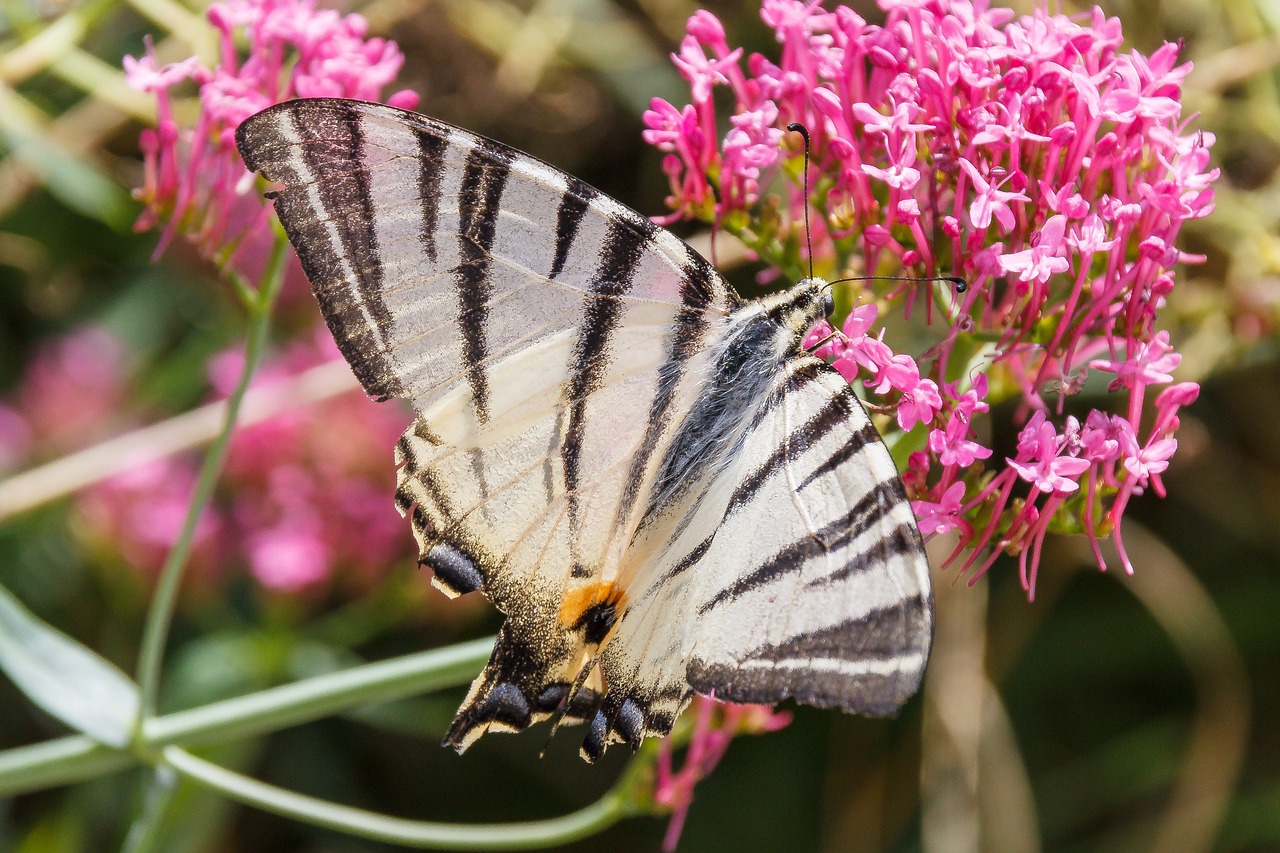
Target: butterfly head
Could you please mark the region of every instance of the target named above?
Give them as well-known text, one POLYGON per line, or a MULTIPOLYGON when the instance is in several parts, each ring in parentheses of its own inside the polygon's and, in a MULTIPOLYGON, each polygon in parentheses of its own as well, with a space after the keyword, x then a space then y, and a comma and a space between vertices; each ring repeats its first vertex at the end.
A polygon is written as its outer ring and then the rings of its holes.
POLYGON ((835 309, 834 298, 830 289, 830 284, 820 279, 815 280, 820 282, 822 314, 824 318, 829 318, 835 309))
POLYGON ((802 280, 788 290, 765 297, 761 302, 764 313, 786 328, 797 338, 803 338, 815 323, 829 316, 834 308, 834 304, 829 283, 819 277, 811 277, 802 280))

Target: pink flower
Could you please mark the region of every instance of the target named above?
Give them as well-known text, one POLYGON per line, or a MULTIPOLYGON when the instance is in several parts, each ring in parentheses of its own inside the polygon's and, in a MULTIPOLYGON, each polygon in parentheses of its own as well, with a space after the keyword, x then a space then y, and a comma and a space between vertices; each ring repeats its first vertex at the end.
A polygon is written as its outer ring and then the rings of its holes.
POLYGON ((679 54, 672 54, 673 62, 692 86, 693 100, 697 103, 709 101, 712 87, 718 84, 727 84, 729 80, 724 73, 729 67, 735 65, 742 54, 742 48, 734 50, 727 56, 712 60, 707 57, 698 39, 690 34, 682 41, 679 54))
MULTIPOLYGON (((126 566, 145 577, 155 577, 182 527, 195 484, 196 468, 193 460, 182 458, 155 461, 132 468, 91 487, 77 495, 75 508, 79 526, 90 539, 102 543, 119 554, 126 566)), ((199 584, 217 576, 225 521, 221 513, 212 511, 203 514, 198 523, 193 541, 191 556, 192 575, 199 584)))
POLYGON ((1052 424, 1046 422, 1042 412, 1037 413, 1019 435, 1018 450, 1018 459, 1007 459, 1008 464, 1025 480, 1031 483, 1043 493, 1068 493, 1076 491, 1080 486, 1076 479, 1089 468, 1089 460, 1067 456, 1060 456, 1061 443, 1052 424))
POLYGON ((1066 219, 1061 215, 1054 215, 1045 224, 1038 234, 1039 239, 1031 249, 1000 256, 1000 264, 1006 271, 1018 273, 1021 281, 1036 281, 1043 284, 1053 276, 1067 271, 1070 267, 1068 260, 1063 256, 1064 238, 1066 219))
POLYGON ((775 274, 814 267, 829 280, 873 274, 908 277, 959 275, 967 289, 888 278, 845 287, 857 307, 843 323, 845 340, 825 342, 819 350, 849 382, 862 378, 870 404, 898 414, 885 437, 929 423, 922 457, 905 473, 913 498, 938 508, 962 481, 969 492, 959 514, 964 571, 984 572, 1000 552, 1018 555, 1023 586, 1032 595, 1042 542, 1050 529, 1082 529, 1100 556, 1096 537, 1116 531, 1130 496, 1146 482, 1157 492, 1181 406, 1195 398, 1190 388, 1157 399, 1154 425, 1144 429, 1144 388, 1169 381, 1180 357, 1157 321, 1181 265, 1199 260, 1178 248, 1182 224, 1213 211, 1212 135, 1193 129, 1181 113, 1180 86, 1190 66, 1178 63, 1179 45, 1165 45, 1148 58, 1125 47, 1119 21, 1097 12, 1079 19, 1037 7, 1028 15, 965 0, 885 0, 883 25, 872 25, 847 7, 792 0, 765 0, 760 14, 779 45, 773 54, 748 56, 743 70, 714 19, 692 18, 679 65, 690 82, 691 104, 647 119, 647 139, 670 153, 663 166, 671 181, 670 218, 694 218, 734 233, 775 274), (1079 393, 1090 368, 1115 374, 1110 398, 1080 424, 1061 412, 1066 398, 1079 393), (1012 402, 996 411, 1022 429, 1019 452, 1009 459, 978 437, 999 432, 975 428, 998 402, 1012 402), (792 138, 782 136, 783 158, 768 157, 769 128, 803 122, 812 139, 806 195, 792 138), (823 207, 805 235, 803 215, 816 196, 823 207), (950 381, 963 373, 974 387, 960 394, 950 381), (777 201, 757 198, 770 185, 784 188, 777 201), (710 99, 710 88, 728 84, 722 98, 710 99))
MULTIPOLYGON (((284 595, 342 589, 357 592, 384 577, 387 569, 412 559, 412 541, 388 497, 394 483, 384 452, 399 437, 410 417, 397 404, 377 404, 354 392, 299 412, 288 412, 241 428, 233 435, 218 493, 197 527, 192 566, 198 589, 225 577, 249 575, 267 591, 284 595)), ((94 542, 119 554, 129 566, 147 578, 155 575, 179 533, 194 486, 197 458, 182 455, 133 468, 79 494, 74 502, 79 524, 94 542)), ((255 378, 254 388, 261 390, 292 381, 300 372, 339 356, 331 337, 321 326, 314 335, 270 356, 255 378)), ((212 358, 208 371, 215 399, 226 396, 244 358, 239 349, 212 358)), ((7 407, 0 403, 0 442, 7 407)), ((19 400, 32 392, 24 385, 19 400)))
POLYGON ((1118 375, 1108 388, 1113 391, 1122 388, 1133 388, 1139 385, 1161 384, 1171 382, 1173 378, 1171 373, 1181 361, 1181 356, 1175 352, 1169 342, 1168 331, 1160 331, 1150 342, 1135 342, 1135 347, 1128 359, 1122 361, 1110 360, 1097 360, 1090 362, 1090 367, 1118 375))
POLYGON ((1177 413, 1181 407, 1194 403, 1199 395, 1200 388, 1198 384, 1191 382, 1177 384, 1163 390, 1156 398, 1155 405, 1157 413, 1152 431, 1152 435, 1169 436, 1177 431, 1179 424, 1177 413))
POLYGON ((991 457, 993 450, 969 439, 970 421, 961 411, 953 411, 945 428, 932 430, 929 435, 928 447, 943 466, 957 465, 963 468, 973 465, 975 461, 991 457))
POLYGON ((922 535, 937 534, 941 535, 961 527, 967 526, 961 515, 965 486, 964 482, 958 481, 947 488, 939 502, 921 501, 912 501, 912 508, 917 517, 919 529, 922 535))
POLYGON ((714 48, 724 45, 727 53, 726 35, 722 24, 714 14, 705 10, 698 10, 688 19, 687 26, 688 33, 697 40, 699 44, 714 48))
POLYGON ((912 119, 923 112, 920 107, 909 102, 895 103, 891 95, 892 112, 886 116, 865 102, 854 103, 851 107, 852 116, 862 123, 865 132, 881 134, 894 138, 904 134, 912 134, 933 130, 929 124, 913 123, 912 119))
MULTIPOLYGON (((890 356, 887 361, 881 361, 875 365, 876 375, 865 383, 870 387, 874 383, 874 394, 884 394, 891 389, 904 393, 916 387, 920 381, 918 368, 914 360, 907 354, 896 354, 890 356)), ((881 344, 881 348, 877 348, 870 350, 877 355, 891 352, 881 344)))
POLYGON ((1007 232, 1013 228, 1015 223, 1014 213, 1009 206, 1009 201, 1030 201, 1023 192, 1012 193, 999 190, 999 187, 1011 179, 1012 175, 1005 175, 995 185, 982 176, 968 159, 960 158, 958 163, 968 176, 977 194, 969 208, 970 219, 975 228, 984 229, 989 227, 993 217, 999 222, 1003 231, 1007 232))
POLYGON ((1167 438, 1151 441, 1144 447, 1139 448, 1131 432, 1127 432, 1122 435, 1122 449, 1125 455, 1123 467, 1134 479, 1136 488, 1143 488, 1152 480, 1158 481, 1158 475, 1168 468, 1168 461, 1177 448, 1177 439, 1167 438))
POLYGON ((282 592, 296 592, 327 578, 331 570, 328 552, 321 538, 311 524, 293 525, 285 524, 258 532, 249 542, 249 561, 253 574, 266 588, 282 592))
POLYGON ((1107 415, 1097 410, 1093 410, 1088 415, 1081 433, 1081 446, 1085 458, 1092 462, 1103 463, 1112 461, 1119 457, 1121 449, 1120 435, 1125 434, 1132 434, 1128 422, 1116 417, 1107 415))
POLYGON ((697 783, 711 773, 723 757, 732 739, 739 733, 765 733, 779 730, 790 723, 791 715, 787 712, 776 712, 771 707, 722 703, 706 696, 696 696, 688 713, 694 715, 694 730, 690 739, 683 766, 677 771, 673 771, 672 740, 667 738, 661 745, 656 768, 656 783, 653 798, 656 804, 670 810, 672 815, 663 843, 663 850, 672 853, 676 849, 697 783))
MULTIPOLYGON (((681 142, 689 140, 698 130, 697 115, 695 109, 689 105, 680 110, 661 98, 653 98, 649 109, 643 114, 643 120, 647 128, 642 134, 645 141, 665 151, 677 151, 682 149, 681 142)), ((700 139, 698 144, 682 146, 691 149, 695 149, 700 146, 700 139)))
MULTIPOLYGON (((149 44, 143 58, 124 57, 127 83, 157 98, 157 128, 143 132, 140 143, 144 156, 144 185, 135 193, 146 206, 136 225, 139 230, 165 226, 156 254, 162 253, 178 232, 192 240, 203 254, 258 280, 272 238, 270 229, 262 226, 268 211, 260 194, 247 192, 251 180, 235 149, 234 132, 240 122, 269 105, 298 96, 327 96, 379 100, 404 60, 394 42, 364 38, 367 25, 362 17, 316 9, 313 0, 230 0, 210 5, 206 16, 219 33, 221 63, 206 69, 195 57, 160 68, 149 44), (171 89, 189 79, 199 84, 200 113, 193 128, 180 127, 171 103, 171 89), (249 56, 241 62, 237 41, 248 41, 249 56)), ((407 91, 394 94, 388 102, 406 108, 416 105, 418 96, 407 91)))
POLYGON ((921 176, 919 170, 902 163, 894 163, 886 169, 877 167, 864 163, 861 168, 864 173, 885 182, 889 186, 896 190, 911 191, 918 183, 921 176))
POLYGON ((918 423, 928 424, 942 408, 943 404, 937 385, 931 379, 920 379, 914 386, 904 391, 897 410, 897 420, 901 429, 908 432, 918 423))
POLYGON ((191 57, 178 63, 173 63, 158 69, 156 58, 149 52, 139 60, 131 56, 124 56, 123 61, 126 83, 138 91, 152 93, 168 89, 188 79, 196 79, 205 73, 197 57, 191 57))
POLYGON ((831 360, 843 353, 846 344, 836 335, 834 330, 827 321, 823 320, 815 324, 803 341, 802 347, 820 358, 831 360))
POLYGON ((851 341, 865 337, 878 316, 878 307, 872 303, 855 306, 842 325, 842 333, 851 341))
POLYGON ((10 406, 0 403, 0 473, 5 473, 17 468, 24 463, 33 444, 33 438, 30 428, 20 413, 10 406))
POLYGON ((1073 228, 1071 233, 1067 240, 1068 244, 1082 254, 1093 254, 1110 250, 1116 241, 1108 239, 1105 225, 1097 215, 1090 213, 1079 226, 1073 228))
POLYGON ((127 424, 122 414, 127 393, 126 353, 120 341, 105 329, 89 326, 40 345, 25 370, 12 406, 24 424, 28 440, 19 445, 43 455, 80 449, 96 441, 109 437, 127 424))

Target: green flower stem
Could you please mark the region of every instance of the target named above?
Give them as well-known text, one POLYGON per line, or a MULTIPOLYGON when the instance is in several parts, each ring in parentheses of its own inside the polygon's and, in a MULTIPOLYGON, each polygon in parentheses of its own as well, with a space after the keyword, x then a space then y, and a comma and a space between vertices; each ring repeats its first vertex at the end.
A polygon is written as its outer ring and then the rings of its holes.
POLYGON ((138 673, 141 701, 135 735, 142 730, 147 719, 154 714, 162 660, 181 582, 198 523, 212 497, 226 454, 243 399, 267 345, 271 312, 282 285, 284 277, 287 242, 277 233, 263 278, 263 285, 255 300, 249 304, 249 325, 244 365, 235 389, 229 397, 222 429, 207 451, 180 533, 163 566, 147 617, 139 659, 138 673))
POLYGON ((629 802, 630 772, 625 773, 619 783, 601 799, 578 811, 553 819, 517 823, 469 825, 405 820, 295 793, 252 779, 203 760, 171 745, 163 750, 163 760, 180 773, 236 801, 287 817, 360 837, 417 848, 463 850, 506 850, 542 848, 561 845, 598 833, 634 811, 629 802))
POLYGON ((162 764, 153 769, 149 783, 145 790, 138 819, 133 822, 122 846, 122 853, 148 853, 159 849, 163 841, 164 817, 173 804, 177 793, 177 785, 180 775, 170 765, 162 764))
POLYGON ((324 717, 358 706, 392 700, 469 683, 488 659, 494 639, 484 639, 335 672, 151 720, 144 726, 143 739, 147 745, 178 743, 188 745, 255 736, 324 717))
POLYGON ((0 798, 97 777, 135 765, 147 755, 171 745, 192 746, 261 735, 365 705, 404 698, 469 682, 488 658, 494 639, 486 638, 344 670, 148 720, 144 726, 136 754, 104 746, 81 734, 0 752, 0 798))

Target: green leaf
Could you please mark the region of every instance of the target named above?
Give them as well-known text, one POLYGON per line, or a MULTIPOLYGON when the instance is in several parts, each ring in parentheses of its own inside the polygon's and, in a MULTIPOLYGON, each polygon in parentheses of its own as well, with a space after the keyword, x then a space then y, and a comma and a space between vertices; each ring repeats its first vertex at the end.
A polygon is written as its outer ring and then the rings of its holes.
POLYGON ((100 656, 37 618, 0 585, 0 667, 35 704, 72 728, 105 745, 122 748, 128 744, 139 707, 138 688, 129 678, 100 656))

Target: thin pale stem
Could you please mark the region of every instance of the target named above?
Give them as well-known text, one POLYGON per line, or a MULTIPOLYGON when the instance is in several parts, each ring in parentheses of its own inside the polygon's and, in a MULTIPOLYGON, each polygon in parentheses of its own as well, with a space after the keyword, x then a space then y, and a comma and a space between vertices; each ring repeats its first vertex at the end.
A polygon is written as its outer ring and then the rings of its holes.
MULTIPOLYGON (((68 496, 129 469, 207 444, 217 436, 226 420, 228 401, 220 400, 136 430, 12 476, 0 482, 0 521, 68 496)), ((355 390, 359 387, 344 361, 334 359, 264 388, 255 388, 245 395, 238 422, 241 426, 266 420, 285 411, 293 411, 355 390)))
POLYGON ((364 838, 421 849, 494 850, 535 849, 562 845, 598 833, 633 812, 627 795, 631 773, 625 773, 619 783, 601 799, 578 811, 553 819, 516 823, 469 825, 408 820, 380 814, 288 791, 231 771, 197 757, 171 745, 163 750, 163 760, 183 775, 236 801, 286 817, 364 838))
POLYGON ((492 637, 360 666, 147 720, 134 753, 104 746, 80 734, 0 752, 0 798, 94 778, 124 769, 168 745, 195 746, 260 736, 355 708, 404 698, 467 683, 483 665, 492 650, 492 637))
POLYGON ((228 400, 222 429, 207 451, 180 533, 164 563, 148 614, 141 649, 138 670, 141 704, 135 731, 140 733, 146 720, 154 714, 162 659, 183 575, 199 521, 213 494, 246 392, 266 349, 272 309, 283 283, 287 242, 278 234, 273 246, 257 301, 251 306, 244 365, 236 386, 228 400))

